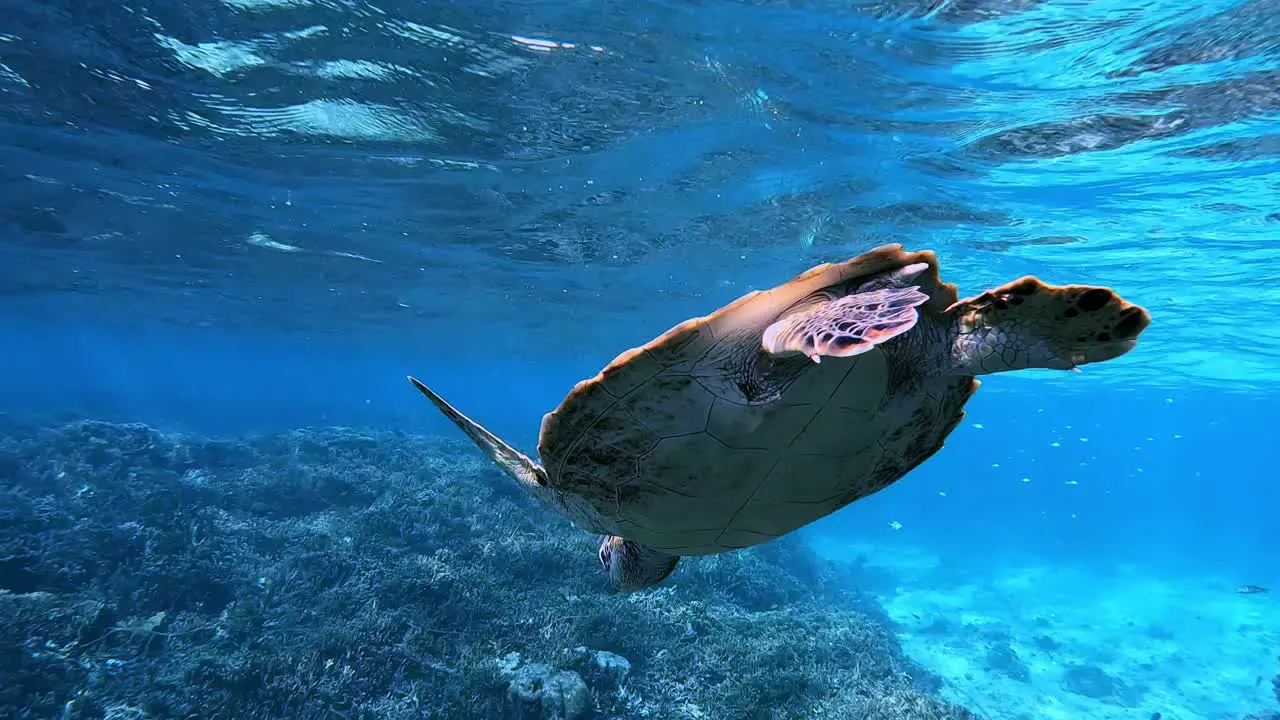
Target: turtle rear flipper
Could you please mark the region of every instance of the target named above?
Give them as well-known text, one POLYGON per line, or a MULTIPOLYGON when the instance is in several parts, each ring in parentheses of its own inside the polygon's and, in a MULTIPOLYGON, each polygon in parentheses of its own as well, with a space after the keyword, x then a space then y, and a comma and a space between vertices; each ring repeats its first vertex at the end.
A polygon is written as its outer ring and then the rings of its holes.
POLYGON ((951 327, 952 347, 947 373, 976 375, 1032 368, 1071 370, 1080 365, 1113 359, 1130 351, 1151 320, 1147 311, 1122 299, 1109 288, 1083 285, 1051 286, 1029 276, 959 302, 950 309, 955 321, 951 327))
POLYGON ((459 411, 414 376, 408 376, 409 381, 425 396, 448 418, 453 422, 491 459, 510 476, 515 479, 523 486, 539 495, 548 484, 546 473, 540 465, 459 411))

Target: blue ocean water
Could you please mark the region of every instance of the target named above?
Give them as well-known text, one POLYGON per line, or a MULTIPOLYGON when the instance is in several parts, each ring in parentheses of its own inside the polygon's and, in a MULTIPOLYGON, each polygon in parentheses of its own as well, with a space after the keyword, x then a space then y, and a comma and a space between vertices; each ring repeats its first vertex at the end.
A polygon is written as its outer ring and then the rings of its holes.
POLYGON ((412 372, 489 428, 532 454, 541 415, 620 352, 749 292, 889 242, 938 252, 943 277, 969 296, 1021 276, 1109 286, 1150 311, 1153 322, 1131 354, 1075 373, 1036 371, 988 377, 944 450, 901 482, 802 531, 821 557, 866 568, 868 583, 909 657, 942 679, 938 693, 984 716, 1003 718, 1269 718, 1280 711, 1280 597, 1236 592, 1244 584, 1280 590, 1273 410, 1280 384, 1280 2, 992 0, 849 2, 429 2, 345 0, 204 0, 187 3, 0 0, 0 412, 25 422, 134 421, 175 432, 231 436, 332 425, 458 436, 403 379, 412 372), (1066 676, 1086 665, 1133 690, 1084 692, 1066 676), (1021 658, 1030 678, 993 667, 992 642, 1021 658))

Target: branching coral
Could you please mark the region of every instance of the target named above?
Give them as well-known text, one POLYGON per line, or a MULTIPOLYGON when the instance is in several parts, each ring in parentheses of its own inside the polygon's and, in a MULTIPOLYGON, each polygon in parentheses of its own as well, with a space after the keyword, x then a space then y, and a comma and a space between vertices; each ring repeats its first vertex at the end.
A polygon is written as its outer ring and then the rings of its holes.
POLYGON ((390 434, 306 431, 234 441, 164 435, 144 426, 79 423, 0 439, 0 515, 0 649, 0 714, 9 717, 100 717, 127 711, 137 717, 270 718, 305 717, 395 718, 494 717, 544 706, 575 717, 590 710, 606 717, 961 719, 972 715, 923 694, 924 675, 907 661, 843 570, 823 564, 798 542, 784 539, 761 548, 688 562, 661 589, 629 596, 611 596, 596 563, 593 539, 533 504, 466 445, 390 434), (502 670, 509 653, 518 653, 522 664, 502 670), (522 689, 512 687, 519 667, 526 667, 522 689), (556 694, 541 689, 555 677, 556 694))

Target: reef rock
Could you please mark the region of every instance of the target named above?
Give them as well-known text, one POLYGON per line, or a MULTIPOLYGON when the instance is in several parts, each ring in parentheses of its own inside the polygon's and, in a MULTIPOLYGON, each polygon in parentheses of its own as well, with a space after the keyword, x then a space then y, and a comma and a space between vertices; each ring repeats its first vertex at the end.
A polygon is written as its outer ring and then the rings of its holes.
POLYGON ((1017 654, 1009 644, 1001 642, 990 647, 986 657, 986 661, 989 668, 1021 682, 1030 682, 1030 671, 1027 665, 1017 654))
POLYGON ((508 695, 511 720, 580 720, 588 716, 592 708, 591 696, 584 680, 576 672, 556 669, 544 663, 533 662, 521 664, 518 653, 511 653, 498 662, 504 677, 509 678, 508 695))
POLYGON ((1111 702, 1132 707, 1140 700, 1142 694, 1140 690, 1131 687, 1121 680, 1092 665, 1072 665, 1067 667, 1063 677, 1063 686, 1067 691, 1107 702, 1111 702))
POLYGON ((631 662, 624 657, 615 653, 603 650, 592 650, 584 646, 580 646, 574 649, 584 666, 583 671, 588 677, 593 687, 600 683, 608 685, 618 685, 625 681, 631 670, 631 662))

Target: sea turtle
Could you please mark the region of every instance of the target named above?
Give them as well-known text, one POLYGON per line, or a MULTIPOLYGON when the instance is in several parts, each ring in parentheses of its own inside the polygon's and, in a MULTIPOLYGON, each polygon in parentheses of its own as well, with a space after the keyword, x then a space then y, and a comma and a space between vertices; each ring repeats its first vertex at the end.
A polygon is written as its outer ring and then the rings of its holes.
POLYGON ((673 571, 680 557, 719 553, 764 543, 808 524, 893 483, 935 453, 964 415, 962 408, 979 385, 976 375, 1029 368, 1074 369, 1080 365, 1113 359, 1129 351, 1151 320, 1146 310, 1121 299, 1110 288, 1079 285, 1050 286, 1030 275, 962 301, 954 285, 941 281, 933 251, 908 252, 888 244, 841 263, 820 265, 771 290, 752 292, 706 316, 686 320, 650 342, 622 353, 596 376, 578 383, 556 409, 543 417, 538 448, 541 466, 467 417, 411 375, 412 383, 503 469, 541 501, 587 531, 603 535, 598 556, 615 591, 630 592, 658 584, 673 571))

